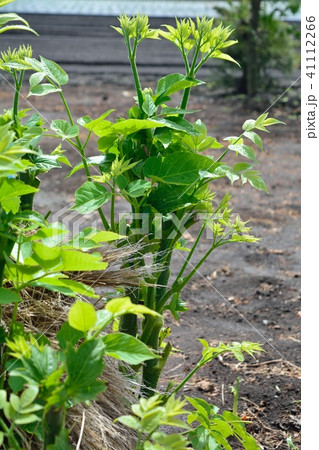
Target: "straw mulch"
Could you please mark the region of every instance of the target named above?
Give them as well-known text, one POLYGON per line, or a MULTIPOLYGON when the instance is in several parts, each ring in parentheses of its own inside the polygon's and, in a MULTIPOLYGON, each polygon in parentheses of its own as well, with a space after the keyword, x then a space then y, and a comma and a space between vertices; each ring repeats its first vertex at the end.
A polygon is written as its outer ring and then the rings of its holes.
MULTIPOLYGON (((101 379, 106 382, 106 391, 100 395, 97 400, 90 405, 80 404, 69 410, 67 414, 67 427, 70 431, 70 440, 74 448, 84 450, 132 450, 136 448, 136 434, 131 430, 118 423, 113 423, 114 419, 124 414, 129 414, 131 404, 136 401, 136 386, 119 371, 116 361, 111 358, 106 358, 106 367, 101 379)), ((23 323, 26 331, 43 334, 49 338, 52 345, 57 347, 56 333, 67 319, 67 313, 75 298, 68 297, 40 288, 27 288, 23 293, 24 301, 19 304, 17 320, 23 323)), ((120 268, 121 264, 135 250, 130 247, 123 247, 119 249, 112 247, 102 249, 103 259, 109 263, 107 270, 102 272, 76 273, 72 274, 72 278, 86 283, 91 286, 101 288, 119 286, 134 286, 141 282, 143 272, 132 268, 120 268)), ((24 446, 29 450, 40 449, 41 445, 28 435, 21 436, 24 442, 24 446)), ((7 323, 12 319, 12 305, 7 305, 3 310, 3 322, 7 323)))

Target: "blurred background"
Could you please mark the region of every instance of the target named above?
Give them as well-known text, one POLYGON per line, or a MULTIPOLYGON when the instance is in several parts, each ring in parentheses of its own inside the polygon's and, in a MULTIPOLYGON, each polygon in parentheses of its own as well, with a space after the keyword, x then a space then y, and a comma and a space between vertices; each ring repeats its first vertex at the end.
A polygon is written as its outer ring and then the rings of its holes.
MULTIPOLYGON (((185 0, 167 0, 163 1, 141 0, 120 1, 104 0, 58 0, 52 1, 19 0, 4 7, 2 11, 13 11, 22 14, 39 33, 40 37, 19 33, 3 35, 1 41, 1 46, 3 50, 9 45, 16 47, 22 42, 31 44, 34 50, 34 55, 43 54, 61 64, 71 75, 78 74, 94 76, 96 81, 108 82, 116 75, 121 75, 124 82, 129 70, 125 48, 120 37, 109 25, 117 25, 117 16, 122 13, 131 14, 141 13, 150 15, 152 27, 157 27, 164 23, 174 22, 174 17, 193 17, 205 15, 216 18, 216 22, 222 21, 235 29, 233 37, 238 39, 239 43, 230 49, 229 53, 240 63, 241 68, 213 59, 200 75, 207 82, 215 89, 246 96, 250 100, 259 95, 268 97, 279 92, 280 88, 287 86, 300 75, 300 0, 213 0, 207 1, 185 0)), ((143 43, 143 50, 138 54, 141 74, 146 76, 164 75, 168 66, 174 71, 182 70, 181 62, 168 42, 158 42, 151 40, 143 43)))

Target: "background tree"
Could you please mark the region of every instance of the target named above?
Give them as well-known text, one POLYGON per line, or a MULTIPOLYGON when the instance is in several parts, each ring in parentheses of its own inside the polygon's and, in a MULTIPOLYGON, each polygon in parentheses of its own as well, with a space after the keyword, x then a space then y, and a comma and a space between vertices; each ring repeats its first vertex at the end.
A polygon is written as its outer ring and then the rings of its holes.
MULTIPOLYGON (((297 13, 300 8, 300 0, 286 0, 282 1, 274 0, 243 0, 239 1, 227 0, 228 6, 216 7, 223 23, 230 23, 236 30, 233 36, 240 42, 231 49, 230 54, 241 64, 241 73, 238 79, 237 92, 246 94, 250 97, 254 97, 257 93, 270 87, 274 83, 272 70, 276 69, 285 74, 289 74, 298 63, 298 54, 295 48, 298 46, 299 28, 296 24, 285 22, 288 13, 297 13)), ((234 70, 230 73, 228 68, 227 73, 223 72, 223 79, 227 85, 227 80, 238 74, 234 70)))

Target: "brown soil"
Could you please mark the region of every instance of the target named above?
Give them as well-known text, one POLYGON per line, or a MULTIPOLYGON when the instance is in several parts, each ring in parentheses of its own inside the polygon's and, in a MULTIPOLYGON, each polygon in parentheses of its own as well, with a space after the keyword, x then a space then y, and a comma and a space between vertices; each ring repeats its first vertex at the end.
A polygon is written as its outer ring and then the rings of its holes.
MULTIPOLYGON (((266 352, 255 360, 249 358, 242 365, 229 356, 217 360, 204 367, 185 387, 183 393, 204 398, 222 408, 232 408, 232 395, 229 388, 239 376, 241 380, 240 388, 239 413, 253 421, 248 427, 264 449, 287 449, 286 439, 289 435, 298 449, 300 445, 300 240, 300 133, 298 106, 277 104, 270 109, 271 116, 284 121, 288 125, 272 127, 270 134, 264 135, 264 153, 259 154, 259 167, 269 188, 270 196, 249 186, 231 185, 225 181, 216 182, 214 188, 219 199, 227 191, 233 194, 232 203, 234 210, 245 220, 251 219, 254 234, 262 240, 256 244, 235 244, 223 247, 212 255, 183 293, 189 308, 178 324, 167 318, 172 330, 172 342, 179 350, 169 361, 163 382, 181 379, 200 359, 201 347, 197 338, 203 338, 211 343, 239 341, 261 342, 266 352)), ((74 116, 79 117, 86 114, 95 117, 113 107, 118 115, 124 115, 133 102, 134 91, 127 75, 115 78, 118 84, 111 82, 113 75, 97 73, 84 67, 82 72, 77 65, 75 72, 70 65, 69 72, 72 81, 64 90, 74 116)), ((238 98, 219 95, 204 88, 198 88, 193 91, 189 107, 202 110, 197 115, 205 122, 211 134, 220 140, 226 136, 239 134, 244 120, 256 117, 270 105, 269 99, 260 107, 247 107, 238 98)), ((40 212, 47 213, 49 209, 56 219, 78 223, 83 226, 83 218, 72 216, 66 209, 72 205, 74 192, 84 180, 82 173, 64 181, 67 168, 43 176, 41 194, 35 199, 40 212)), ((42 98, 30 97, 32 103, 48 121, 65 117, 59 97, 53 95, 42 98)), ((203 239, 194 258, 195 263, 211 243, 208 239, 203 239)), ((78 163, 80 159, 76 151, 64 144, 72 164, 78 163)), ((9 105, 10 92, 6 91, 2 80, 1 98, 2 106, 9 105)), ((173 261, 174 272, 182 265, 184 255, 177 252, 173 261)), ((144 74, 143 85, 153 86, 153 74, 144 74)), ((42 148, 46 151, 55 149, 53 141, 45 141, 42 148)), ((89 156, 98 153, 92 144, 88 149, 89 156)), ((196 237, 196 230, 191 230, 189 239, 196 237)), ((93 219, 89 216, 85 225, 91 224, 93 219)))

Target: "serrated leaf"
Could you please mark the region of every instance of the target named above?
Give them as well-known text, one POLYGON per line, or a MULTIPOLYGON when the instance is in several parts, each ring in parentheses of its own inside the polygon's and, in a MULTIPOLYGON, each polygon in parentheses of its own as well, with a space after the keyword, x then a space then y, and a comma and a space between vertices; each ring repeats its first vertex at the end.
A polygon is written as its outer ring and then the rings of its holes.
POLYGON ((86 214, 91 212, 97 209, 107 202, 111 198, 111 194, 105 187, 100 184, 95 182, 87 181, 80 188, 76 190, 75 195, 75 205, 70 209, 75 209, 81 214, 86 214))
POLYGON ((20 196, 28 194, 37 192, 39 190, 32 186, 28 185, 23 182, 19 180, 13 179, 5 179, 0 181, 0 204, 3 210, 7 212, 17 213, 19 209, 20 205, 20 196))
POLYGON ((76 125, 70 125, 66 120, 58 119, 53 121, 52 120, 51 126, 50 126, 52 130, 56 132, 56 134, 64 140, 65 139, 70 139, 79 135, 79 127, 76 125))
POLYGON ((196 204, 199 203, 199 199, 194 196, 191 190, 186 191, 185 186, 179 186, 175 185, 173 190, 170 185, 164 184, 159 183, 157 189, 151 192, 147 199, 147 203, 150 205, 160 213, 165 215, 169 213, 188 206, 192 204, 196 204))
POLYGON ((146 94, 145 97, 142 107, 143 110, 148 117, 149 117, 153 116, 156 112, 157 108, 152 98, 149 94, 146 94))
POLYGON ((76 349, 69 346, 65 354, 66 355, 65 362, 67 369, 68 376, 64 385, 67 395, 73 402, 80 402, 90 400, 94 400, 98 394, 104 391, 105 387, 105 383, 96 379, 100 376, 104 368, 104 361, 103 361, 105 346, 101 338, 84 342, 76 349))
POLYGON ((97 319, 95 308, 89 303, 78 300, 70 309, 68 315, 68 321, 70 326, 76 330, 83 331, 81 332, 86 332, 93 327, 97 319))
POLYGON ((110 356, 125 361, 130 364, 139 364, 147 360, 151 359, 158 358, 144 343, 132 336, 127 334, 121 333, 113 333, 102 338, 105 344, 105 353, 110 356))
POLYGON ((200 180, 199 170, 205 170, 213 172, 217 163, 207 157, 201 155, 185 152, 179 152, 168 155, 167 157, 161 159, 156 157, 151 157, 147 159, 143 167, 143 171, 145 176, 159 182, 181 185, 188 185, 200 180))
POLYGON ((63 85, 68 83, 69 79, 69 78, 66 72, 56 63, 41 56, 40 55, 40 60, 47 76, 53 80, 51 81, 53 81, 59 85, 63 85))

